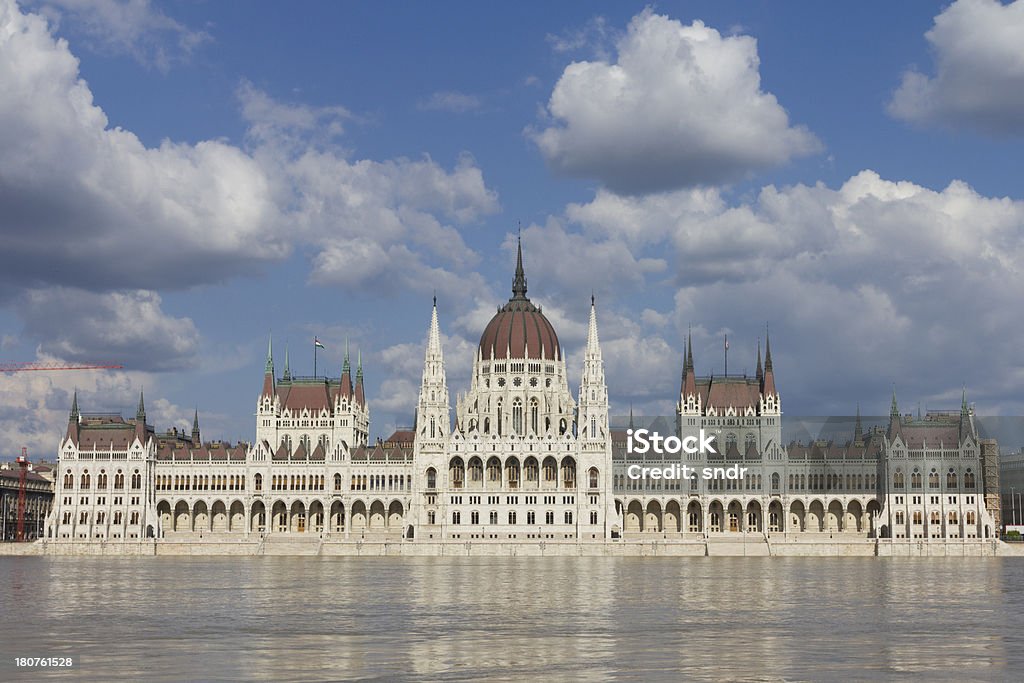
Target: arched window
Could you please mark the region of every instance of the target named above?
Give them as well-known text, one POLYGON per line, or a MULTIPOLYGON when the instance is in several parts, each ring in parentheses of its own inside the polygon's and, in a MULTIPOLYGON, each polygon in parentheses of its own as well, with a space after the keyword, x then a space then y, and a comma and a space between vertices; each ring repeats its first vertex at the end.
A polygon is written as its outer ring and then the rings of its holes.
POLYGON ((524 475, 525 481, 535 483, 538 481, 538 473, 539 471, 537 459, 531 456, 524 461, 524 475))
POLYGON ((954 468, 950 468, 950 469, 947 475, 947 483, 946 485, 947 489, 956 489, 958 480, 957 474, 955 472, 954 468))
POLYGON ((482 460, 478 457, 473 457, 469 462, 469 481, 478 484, 483 481, 483 465, 482 460))
POLYGON ((933 468, 929 475, 929 489, 938 489, 940 485, 939 482, 939 476, 937 473, 936 469, 933 468))
POLYGON ((590 425, 590 431, 589 436, 593 438, 597 436, 597 424, 595 416, 591 416, 590 425))
POLYGON ((449 466, 449 478, 452 488, 462 488, 465 475, 465 468, 463 460, 459 457, 456 457, 451 459, 449 466))
POLYGON ((919 470, 915 468, 911 476, 911 487, 915 489, 920 489, 922 486, 922 476, 919 470))
POLYGON ((772 490, 777 492, 780 488, 780 475, 776 472, 772 474, 771 479, 772 490))
POLYGON ((436 422, 434 417, 430 417, 430 438, 436 438, 436 422))
POLYGON ((97 490, 106 490, 108 482, 107 479, 107 475, 104 470, 101 470, 97 478, 97 490))
POLYGON ((502 399, 499 397, 496 402, 497 406, 497 434, 501 437, 503 428, 502 419, 502 399))
POLYGON ((512 411, 513 429, 516 434, 523 435, 523 412, 521 399, 517 397, 513 400, 512 407, 512 411))
POLYGON ((557 479, 557 464, 554 458, 549 456, 543 460, 543 476, 545 482, 555 482, 557 479))
POLYGON ((428 468, 426 472, 427 486, 428 489, 432 489, 436 488, 436 470, 433 468, 428 468))
POLYGON ((257 473, 254 478, 254 487, 255 491, 262 491, 263 479, 263 474, 257 473))
POLYGON ((732 448, 736 446, 737 438, 735 433, 727 433, 725 441, 725 452, 728 453, 732 448))
POLYGON ((490 482, 501 482, 501 464, 497 457, 491 457, 487 463, 487 480, 490 482))
POLYGON ((117 470, 115 474, 114 483, 114 489, 119 490, 124 488, 124 475, 121 470, 117 470))
POLYGON ((747 433, 745 439, 745 452, 750 450, 753 447, 755 447, 756 439, 754 433, 747 433))
POLYGON ((340 491, 342 488, 343 479, 340 473, 335 473, 333 479, 333 485, 335 491, 340 491))
POLYGON ((530 423, 531 429, 534 434, 539 434, 539 404, 537 398, 531 398, 530 403, 530 423))
POLYGON ((969 467, 965 472, 964 479, 964 488, 969 489, 975 489, 975 476, 969 467))
POLYGON ((572 489, 576 487, 576 461, 571 457, 566 457, 562 459, 561 468, 562 472, 563 488, 572 489))
POLYGON ((91 485, 91 477, 88 470, 84 470, 81 476, 80 481, 80 489, 89 489, 91 485))
POLYGON ((898 467, 894 474, 893 479, 893 489, 904 489, 904 475, 898 467))
POLYGON ((588 473, 589 479, 589 489, 597 489, 599 485, 599 470, 595 467, 591 467, 588 473))
POLYGON ((63 485, 65 489, 72 488, 74 486, 73 482, 74 478, 71 470, 67 470, 67 471, 64 477, 63 485))
POLYGON ((139 470, 135 470, 132 475, 131 484, 133 490, 141 489, 141 474, 139 470))

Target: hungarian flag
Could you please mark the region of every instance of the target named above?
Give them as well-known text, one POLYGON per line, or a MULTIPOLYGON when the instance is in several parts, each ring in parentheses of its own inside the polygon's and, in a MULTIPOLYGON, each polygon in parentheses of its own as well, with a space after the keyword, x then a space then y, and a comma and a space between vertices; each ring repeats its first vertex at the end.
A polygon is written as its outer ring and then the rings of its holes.
POLYGON ((314 340, 314 346, 317 348, 323 349, 325 348, 323 344, 319 341, 319 339, 315 337, 314 340))

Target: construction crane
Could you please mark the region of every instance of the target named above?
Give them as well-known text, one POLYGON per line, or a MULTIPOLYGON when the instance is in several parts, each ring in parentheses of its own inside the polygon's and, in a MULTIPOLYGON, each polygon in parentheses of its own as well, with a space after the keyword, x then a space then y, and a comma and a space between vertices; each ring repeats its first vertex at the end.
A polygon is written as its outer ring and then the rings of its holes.
MULTIPOLYGON (((123 369, 121 364, 77 363, 71 363, 59 361, 51 362, 26 362, 0 363, 0 373, 7 373, 31 371, 58 371, 108 369, 123 369)), ((28 465, 27 448, 23 446, 21 455, 15 460, 20 467, 17 516, 16 541, 25 541, 24 530, 28 465)))
POLYGON ((0 363, 0 373, 32 371, 55 371, 78 370, 109 369, 123 369, 122 365, 116 364, 72 363, 60 362, 16 362, 12 363, 0 363))

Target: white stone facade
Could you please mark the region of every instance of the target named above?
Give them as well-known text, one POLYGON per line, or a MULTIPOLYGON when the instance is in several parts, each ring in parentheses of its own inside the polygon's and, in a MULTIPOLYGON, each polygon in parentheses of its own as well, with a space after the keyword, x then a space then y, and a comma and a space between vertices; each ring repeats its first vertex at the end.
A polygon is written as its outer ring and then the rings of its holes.
POLYGON ((662 428, 681 437, 714 432, 721 455, 645 456, 625 452, 626 432, 612 429, 595 306, 593 299, 579 391, 570 392, 564 355, 549 321, 528 299, 520 252, 512 297, 487 327, 476 352, 469 391, 457 397, 453 422, 436 301, 431 316, 414 427, 369 444, 369 407, 363 391, 361 362, 352 382, 348 352, 339 378, 291 376, 286 353, 284 374, 277 378, 270 348, 256 411, 255 442, 235 445, 201 441, 197 416, 192 432, 157 433, 147 424, 142 396, 135 419, 78 413, 77 396, 59 449, 54 504, 47 522, 47 537, 59 541, 155 539, 192 542, 266 539, 270 537, 413 543, 606 543, 620 540, 691 541, 721 536, 852 540, 879 537, 927 541, 992 538, 996 526, 986 504, 980 442, 967 402, 957 413, 933 413, 916 421, 893 410, 888 429, 856 430, 850 443, 782 444, 781 397, 776 388, 769 340, 763 368, 759 348, 756 377, 697 377, 688 339, 675 423, 662 428), (739 464, 747 469, 742 480, 632 480, 629 467, 660 467, 680 462, 697 469, 739 464))

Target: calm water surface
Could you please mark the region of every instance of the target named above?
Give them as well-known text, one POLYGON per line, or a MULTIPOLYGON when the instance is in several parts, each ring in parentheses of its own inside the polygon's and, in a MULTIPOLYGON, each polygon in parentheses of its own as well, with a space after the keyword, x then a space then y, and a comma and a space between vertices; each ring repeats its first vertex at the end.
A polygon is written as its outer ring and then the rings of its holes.
POLYGON ((0 558, 1 680, 71 679, 76 680, 509 680, 843 680, 923 678, 929 680, 1023 680, 1024 670, 1024 561, 1010 559, 740 558, 0 558), (13 656, 74 656, 75 667, 67 671, 13 669, 13 656))

